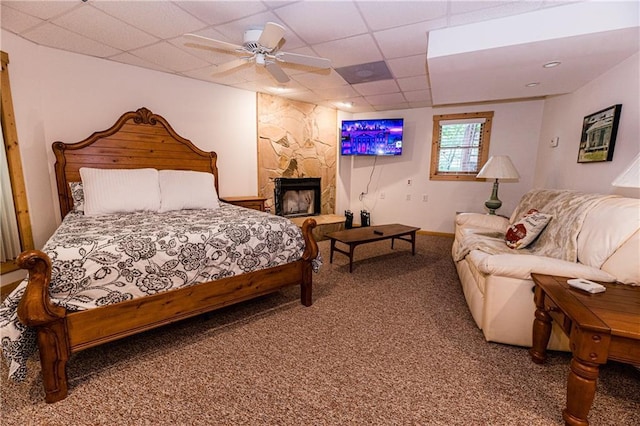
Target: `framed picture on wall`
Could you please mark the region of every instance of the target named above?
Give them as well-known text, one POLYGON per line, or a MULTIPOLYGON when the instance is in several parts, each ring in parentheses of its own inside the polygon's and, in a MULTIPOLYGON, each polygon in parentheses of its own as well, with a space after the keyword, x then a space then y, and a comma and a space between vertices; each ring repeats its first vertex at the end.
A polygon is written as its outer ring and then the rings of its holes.
POLYGON ((617 104, 584 117, 580 143, 577 163, 599 162, 612 160, 622 105, 617 104))

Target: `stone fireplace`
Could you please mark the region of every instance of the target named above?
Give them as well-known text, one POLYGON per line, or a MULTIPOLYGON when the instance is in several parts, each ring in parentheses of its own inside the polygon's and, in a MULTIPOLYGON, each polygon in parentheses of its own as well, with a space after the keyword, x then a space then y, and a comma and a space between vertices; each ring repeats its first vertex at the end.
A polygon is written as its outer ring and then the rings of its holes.
POLYGON ((257 96, 258 106, 258 195, 265 198, 265 208, 276 214, 275 189, 274 185, 277 178, 305 179, 310 177, 319 178, 321 187, 319 199, 314 205, 320 215, 334 214, 336 201, 337 145, 338 136, 337 113, 335 109, 265 94, 259 92, 257 96))
POLYGON ((280 216, 291 217, 318 215, 321 213, 321 178, 274 178, 274 200, 275 214, 280 216))

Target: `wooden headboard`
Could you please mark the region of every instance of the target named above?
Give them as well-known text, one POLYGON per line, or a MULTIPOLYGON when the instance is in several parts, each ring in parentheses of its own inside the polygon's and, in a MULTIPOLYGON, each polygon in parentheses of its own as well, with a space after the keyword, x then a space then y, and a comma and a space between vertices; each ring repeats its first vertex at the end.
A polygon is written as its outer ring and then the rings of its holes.
POLYGON ((109 129, 96 132, 80 142, 68 144, 58 141, 53 143, 52 147, 56 158, 55 170, 62 218, 72 209, 73 203, 69 182, 77 182, 81 181, 79 169, 83 167, 118 169, 149 168, 210 172, 214 175, 216 190, 219 194, 218 185, 217 153, 200 150, 189 140, 179 136, 162 116, 154 114, 146 108, 141 108, 136 111, 125 112, 109 129))

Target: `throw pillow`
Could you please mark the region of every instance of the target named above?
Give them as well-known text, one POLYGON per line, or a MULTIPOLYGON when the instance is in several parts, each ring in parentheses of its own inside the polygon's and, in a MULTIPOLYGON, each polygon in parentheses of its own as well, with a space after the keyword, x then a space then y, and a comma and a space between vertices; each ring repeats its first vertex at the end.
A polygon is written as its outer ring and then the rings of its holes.
POLYGON ((552 216, 547 214, 541 213, 535 209, 531 209, 517 222, 511 225, 507 230, 505 237, 505 242, 507 246, 513 249, 523 249, 532 243, 544 229, 552 218, 552 216))

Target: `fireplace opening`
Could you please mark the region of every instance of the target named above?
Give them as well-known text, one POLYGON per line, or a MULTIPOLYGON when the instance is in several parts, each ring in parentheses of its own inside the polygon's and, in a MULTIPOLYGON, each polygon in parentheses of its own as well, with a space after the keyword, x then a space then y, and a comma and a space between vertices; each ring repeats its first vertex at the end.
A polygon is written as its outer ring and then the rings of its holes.
POLYGON ((315 215, 319 215, 321 211, 321 189, 320 178, 274 178, 274 197, 275 213, 280 216, 293 217, 315 215))

